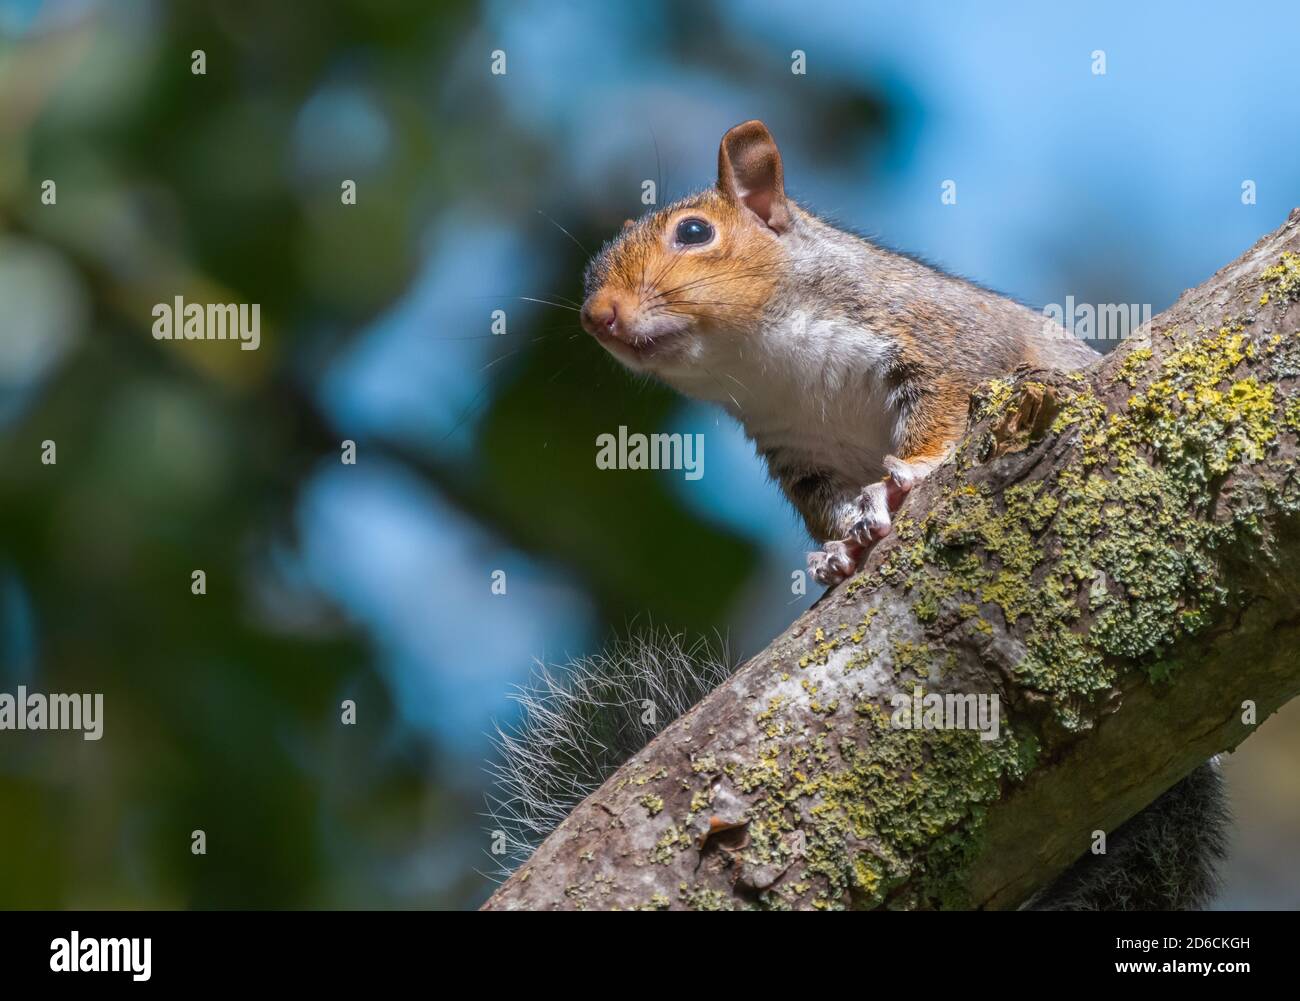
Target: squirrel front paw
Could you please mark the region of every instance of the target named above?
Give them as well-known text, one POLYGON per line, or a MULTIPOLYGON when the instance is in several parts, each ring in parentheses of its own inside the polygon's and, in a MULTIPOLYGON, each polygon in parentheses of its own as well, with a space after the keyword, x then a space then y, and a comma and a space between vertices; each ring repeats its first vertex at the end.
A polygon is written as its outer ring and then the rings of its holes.
POLYGON ((874 483, 863 489, 856 501, 858 519, 851 525, 848 536, 862 547, 868 548, 887 536, 891 529, 891 513, 888 501, 888 488, 885 481, 874 483))
POLYGON ((891 532, 892 514, 897 511, 920 476, 917 468, 893 456, 886 456, 883 462, 889 475, 886 479, 869 485, 860 492, 852 509, 854 518, 844 539, 828 542, 823 549, 809 554, 808 559, 809 570, 814 579, 824 586, 835 586, 855 573, 872 547, 891 532))
POLYGON ((849 538, 864 548, 869 548, 889 534, 892 526, 892 514, 897 511, 917 480, 916 470, 910 465, 894 456, 886 456, 883 462, 889 475, 886 479, 869 485, 862 490, 856 501, 858 518, 849 529, 849 538))
POLYGON ((856 571, 864 549, 850 539, 825 543, 824 549, 808 553, 808 566, 811 576, 820 584, 828 587, 836 585, 850 576, 856 571))

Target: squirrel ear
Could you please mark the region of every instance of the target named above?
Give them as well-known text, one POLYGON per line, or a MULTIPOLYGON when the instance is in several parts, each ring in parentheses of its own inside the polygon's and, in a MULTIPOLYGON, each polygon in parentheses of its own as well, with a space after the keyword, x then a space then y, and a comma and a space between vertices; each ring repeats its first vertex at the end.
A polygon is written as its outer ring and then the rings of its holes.
POLYGON ((721 141, 718 158, 718 188, 723 195, 749 209, 765 224, 778 233, 785 232, 792 220, 784 193, 782 163, 777 145, 765 125, 759 120, 750 120, 729 130, 721 141))

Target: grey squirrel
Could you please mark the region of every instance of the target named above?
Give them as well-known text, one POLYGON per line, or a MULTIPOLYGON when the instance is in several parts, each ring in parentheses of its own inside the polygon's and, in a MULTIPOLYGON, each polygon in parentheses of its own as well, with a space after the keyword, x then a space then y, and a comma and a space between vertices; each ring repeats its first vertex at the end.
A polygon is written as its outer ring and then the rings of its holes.
MULTIPOLYGON (((720 143, 716 186, 625 224, 622 234, 605 245, 587 269, 581 323, 622 365, 660 379, 689 396, 718 404, 738 421, 820 547, 808 556, 809 571, 818 582, 832 587, 854 574, 873 545, 890 534, 892 518, 916 482, 944 462, 966 426, 970 393, 982 382, 1023 365, 1067 369, 1088 365, 1100 356, 1064 332, 1049 333, 1041 313, 834 227, 786 197, 780 152, 766 126, 751 120, 729 130, 720 143)), ((493 815, 512 837, 518 861, 628 756, 731 673, 726 663, 670 636, 637 640, 572 667, 566 679, 544 672, 539 685, 521 694, 527 712, 520 731, 499 736, 498 788, 493 815), (642 703, 656 707, 657 718, 643 719, 642 703)), ((1107 855, 1085 855, 1028 905, 1040 909, 1185 909, 1203 906, 1214 893, 1216 864, 1225 852, 1226 813, 1217 766, 1202 765, 1110 836, 1107 855)))

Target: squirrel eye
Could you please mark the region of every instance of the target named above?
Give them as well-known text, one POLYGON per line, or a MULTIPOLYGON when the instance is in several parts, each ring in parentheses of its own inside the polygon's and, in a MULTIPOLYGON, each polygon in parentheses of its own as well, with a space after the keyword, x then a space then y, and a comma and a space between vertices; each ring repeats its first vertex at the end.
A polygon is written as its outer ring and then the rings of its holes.
POLYGON ((676 242, 682 245, 700 245, 708 242, 713 238, 714 232, 713 227, 703 219, 695 218, 686 218, 679 223, 676 230, 676 242))

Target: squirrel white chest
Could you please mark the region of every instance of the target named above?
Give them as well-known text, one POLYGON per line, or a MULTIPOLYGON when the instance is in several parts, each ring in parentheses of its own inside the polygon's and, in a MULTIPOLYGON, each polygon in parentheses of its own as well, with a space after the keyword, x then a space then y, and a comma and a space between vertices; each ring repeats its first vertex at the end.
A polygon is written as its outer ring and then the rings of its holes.
POLYGON ((866 483, 883 475, 883 457, 895 451, 901 427, 900 415, 892 403, 884 372, 890 353, 890 343, 869 331, 841 320, 816 319, 805 321, 796 313, 756 333, 727 372, 727 394, 717 401, 737 418, 777 476, 822 471, 854 483, 866 483))

